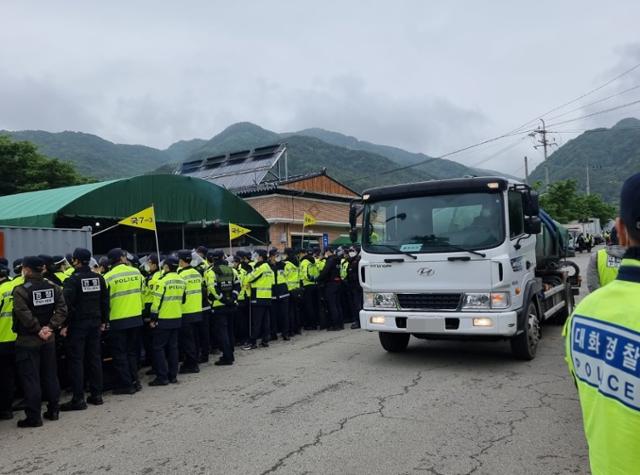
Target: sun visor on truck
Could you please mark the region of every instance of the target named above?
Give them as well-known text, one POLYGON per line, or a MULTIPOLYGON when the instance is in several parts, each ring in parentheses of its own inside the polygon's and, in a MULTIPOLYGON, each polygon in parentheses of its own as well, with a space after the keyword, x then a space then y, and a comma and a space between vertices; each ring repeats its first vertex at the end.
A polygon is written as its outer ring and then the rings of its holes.
POLYGON ((377 201, 398 198, 406 198, 410 197, 436 195, 486 192, 493 193, 500 193, 504 191, 508 188, 508 180, 498 177, 475 177, 473 178, 455 179, 431 181, 399 185, 367 190, 363 192, 363 201, 377 201))

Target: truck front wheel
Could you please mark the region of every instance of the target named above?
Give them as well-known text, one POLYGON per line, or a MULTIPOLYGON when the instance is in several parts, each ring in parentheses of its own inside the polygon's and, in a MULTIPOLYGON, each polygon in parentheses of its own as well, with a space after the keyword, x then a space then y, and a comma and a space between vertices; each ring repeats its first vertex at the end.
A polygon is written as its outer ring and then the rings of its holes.
POLYGON ((380 332, 379 335, 380 342, 383 348, 388 352, 396 353, 405 351, 408 345, 410 338, 410 333, 398 333, 380 332))
POLYGON ((511 339, 511 349, 514 356, 519 359, 526 360, 530 360, 534 359, 541 336, 540 320, 537 307, 532 300, 527 307, 523 331, 511 339))

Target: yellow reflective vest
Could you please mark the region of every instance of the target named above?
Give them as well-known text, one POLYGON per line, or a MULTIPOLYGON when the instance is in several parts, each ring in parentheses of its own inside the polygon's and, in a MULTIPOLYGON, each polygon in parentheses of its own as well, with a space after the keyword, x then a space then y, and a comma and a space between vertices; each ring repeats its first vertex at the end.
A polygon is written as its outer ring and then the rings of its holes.
POLYGON ((340 263, 340 278, 344 281, 346 280, 348 272, 349 261, 345 258, 343 258, 340 263))
POLYGON ((317 277, 319 276, 319 272, 315 260, 312 258, 303 258, 300 263, 299 271, 300 275, 300 279, 304 287, 312 285, 315 285, 317 277))
POLYGON ((186 323, 187 322, 196 322, 201 320, 202 311, 203 307, 202 303, 203 297, 202 298, 204 280, 201 274, 195 269, 190 266, 178 269, 178 274, 186 282, 185 301, 182 306, 182 315, 186 323))
POLYGON ((621 259, 608 254, 606 249, 600 249, 597 253, 596 258, 600 287, 603 287, 609 283, 616 279, 621 262, 621 259))
POLYGON ((142 292, 144 284, 144 278, 138 269, 123 264, 118 264, 109 271, 104 276, 109 291, 110 301, 110 305, 109 322, 111 329, 117 330, 142 326, 141 316, 143 307, 142 296, 142 292))
POLYGON ((299 268, 292 261, 285 261, 283 274, 289 291, 299 289, 300 285, 300 275, 299 268))
POLYGON ((623 258, 616 280, 590 294, 578 306, 566 325, 565 358, 577 386, 583 416, 584 428, 588 444, 591 469, 593 475, 637 473, 640 466, 640 317, 640 250, 637 259, 623 258))
POLYGON ((251 286, 251 303, 253 304, 257 303, 270 304, 272 296, 272 287, 275 282, 274 272, 268 262, 261 262, 256 264, 254 270, 246 277, 251 286))
POLYGON ((14 342, 18 336, 12 331, 13 321, 13 295, 12 295, 14 288, 24 283, 24 279, 21 275, 12 280, 8 280, 0 284, 0 344, 14 342))
POLYGON ((158 328, 163 329, 177 328, 181 326, 183 303, 185 300, 186 284, 183 278, 177 272, 169 272, 160 276, 156 282, 151 309, 152 319, 158 321, 158 328))

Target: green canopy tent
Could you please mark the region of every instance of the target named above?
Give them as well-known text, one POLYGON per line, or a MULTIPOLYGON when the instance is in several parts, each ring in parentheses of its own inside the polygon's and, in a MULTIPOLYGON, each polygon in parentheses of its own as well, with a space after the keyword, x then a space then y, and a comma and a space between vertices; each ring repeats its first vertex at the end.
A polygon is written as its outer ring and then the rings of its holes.
MULTIPOLYGON (((165 250, 196 246, 200 244, 224 247, 228 246, 228 222, 252 229, 251 236, 265 242, 268 235, 268 223, 257 211, 244 201, 225 189, 201 179, 176 175, 144 175, 135 177, 0 197, 0 224, 16 226, 77 228, 89 225, 96 232, 114 224, 120 220, 154 204, 161 249, 165 250)), ((98 253, 119 245, 135 251, 148 251, 155 248, 152 232, 121 226, 95 237, 94 248, 98 253)), ((242 238, 233 244, 242 244, 242 238)))

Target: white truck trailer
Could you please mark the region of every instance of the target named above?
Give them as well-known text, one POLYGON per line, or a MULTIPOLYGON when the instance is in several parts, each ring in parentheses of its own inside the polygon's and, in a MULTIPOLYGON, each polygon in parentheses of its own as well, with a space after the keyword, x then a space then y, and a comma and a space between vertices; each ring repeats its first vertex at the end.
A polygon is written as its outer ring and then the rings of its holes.
POLYGON ((356 239, 358 216, 363 215, 360 278, 364 293, 364 304, 360 316, 361 328, 378 332, 383 349, 392 352, 404 351, 412 335, 421 339, 453 339, 510 340, 513 354, 520 359, 533 360, 541 335, 541 323, 551 318, 563 323, 572 310, 574 294, 580 278, 577 272, 565 269, 566 244, 552 220, 539 209, 537 194, 526 185, 502 178, 484 177, 423 182, 366 190, 361 201, 352 203, 350 215, 352 241, 356 239))

